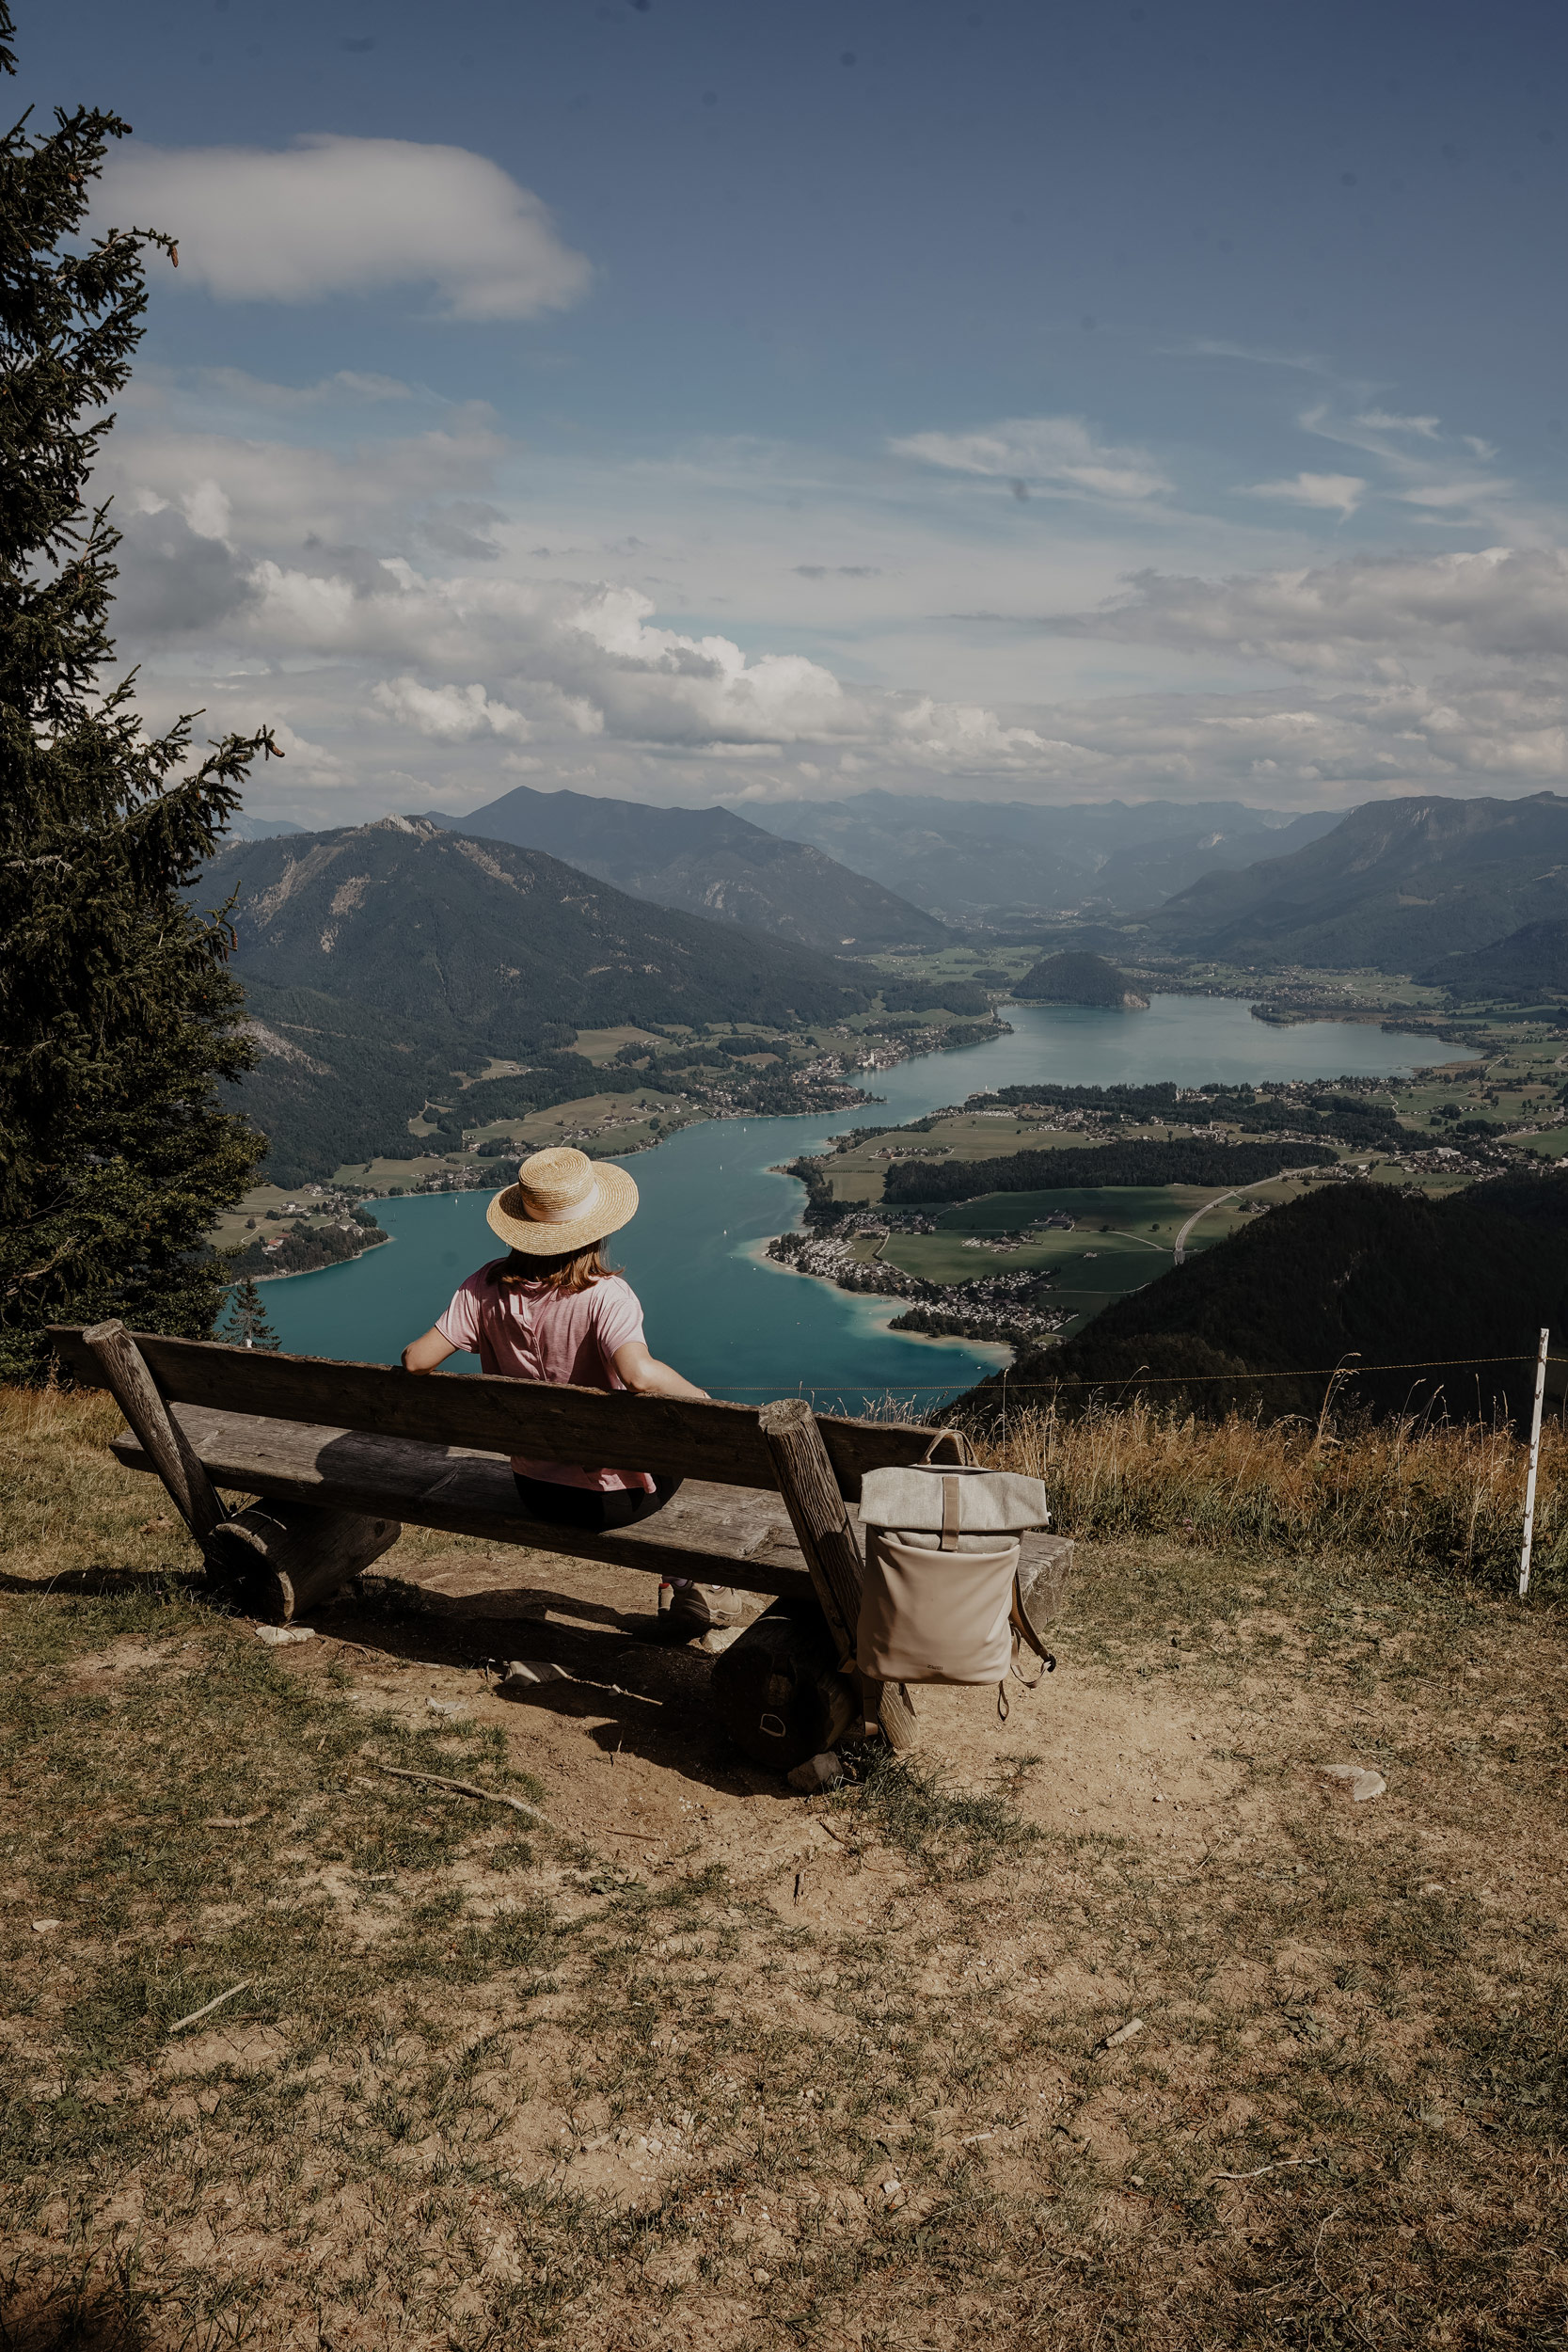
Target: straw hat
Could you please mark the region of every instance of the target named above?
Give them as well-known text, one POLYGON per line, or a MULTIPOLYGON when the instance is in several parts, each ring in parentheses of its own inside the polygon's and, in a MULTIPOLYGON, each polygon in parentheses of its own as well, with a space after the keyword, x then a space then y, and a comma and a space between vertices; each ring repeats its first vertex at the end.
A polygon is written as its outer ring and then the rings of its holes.
POLYGON ((638 1211, 639 1190, 632 1177, 614 1162, 594 1162, 577 1149, 562 1147, 542 1151, 520 1163, 517 1181, 493 1198, 487 1211, 488 1225, 515 1250, 529 1255, 553 1256, 585 1248, 625 1226, 638 1211))

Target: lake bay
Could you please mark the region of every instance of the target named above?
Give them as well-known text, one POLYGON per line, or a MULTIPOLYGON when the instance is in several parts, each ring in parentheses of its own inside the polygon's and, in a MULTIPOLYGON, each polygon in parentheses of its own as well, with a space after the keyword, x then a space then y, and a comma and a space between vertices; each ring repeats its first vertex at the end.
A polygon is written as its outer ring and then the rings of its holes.
MULTIPOLYGON (((1253 1020, 1245 1005, 1230 999, 1160 994, 1146 1012, 1012 1004, 1003 1008, 1013 1034, 962 1050, 913 1058, 868 1079, 877 1101, 825 1116, 707 1121, 629 1161, 642 1198, 637 1219, 613 1238, 610 1254, 643 1300, 649 1346, 716 1395, 746 1403, 802 1391, 825 1409, 857 1412, 891 1395, 924 1409, 957 1393, 1007 1357, 1008 1350, 961 1341, 930 1342, 887 1329, 901 1302, 860 1298, 764 1261, 761 1242, 798 1224, 804 1198, 799 1182, 773 1169, 857 1125, 903 1123, 987 1089, 1040 1081, 1092 1086, 1400 1075, 1435 1061, 1462 1058, 1460 1048, 1361 1024, 1323 1022, 1278 1029, 1253 1020)), ((388 1363, 444 1309, 460 1280, 500 1250, 484 1219, 489 1192, 378 1200, 372 1206, 392 1242, 348 1264, 265 1283, 266 1311, 289 1352, 388 1363)), ((452 1369, 477 1370, 477 1359, 460 1357, 452 1369)))

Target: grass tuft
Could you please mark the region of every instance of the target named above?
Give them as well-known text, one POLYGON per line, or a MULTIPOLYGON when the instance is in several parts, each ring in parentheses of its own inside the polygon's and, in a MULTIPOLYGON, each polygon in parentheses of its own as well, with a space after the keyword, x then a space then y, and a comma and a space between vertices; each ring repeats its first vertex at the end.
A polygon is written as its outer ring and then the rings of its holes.
POLYGON ((873 1747, 863 1785, 841 1798, 890 1845, 919 1866, 928 1883, 935 1885, 975 1880, 985 1875, 1004 1854, 1018 1852, 1037 1841, 1040 1833, 1002 1799, 990 1793, 970 1793, 945 1787, 932 1767, 873 1747))
MULTIPOLYGON (((1518 1575, 1528 1450, 1508 1428, 1402 1419, 1346 1421, 1337 1427, 1286 1421, 1265 1423, 1239 1412, 1214 1423, 1135 1400, 1070 1417, 1027 1406, 1008 1412, 1005 1426, 975 1435, 981 1459, 1044 1480, 1058 1532, 1101 1541, 1159 1534, 1208 1548, 1293 1553, 1335 1551, 1384 1565, 1507 1588, 1518 1575)), ((1568 1431, 1551 1421, 1544 1428, 1537 1494, 1532 1582, 1545 1596, 1568 1585, 1568 1431)))

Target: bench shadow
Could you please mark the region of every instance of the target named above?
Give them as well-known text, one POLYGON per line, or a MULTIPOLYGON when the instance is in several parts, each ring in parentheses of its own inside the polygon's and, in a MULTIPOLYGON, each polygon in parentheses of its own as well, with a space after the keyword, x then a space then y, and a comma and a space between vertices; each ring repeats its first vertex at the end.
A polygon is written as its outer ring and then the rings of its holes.
POLYGON ((452 1596, 400 1579, 390 1569, 383 1575, 378 1566, 369 1573, 370 1587, 362 1605, 368 1610, 385 1610, 388 1619, 417 1618, 455 1621, 475 1629, 488 1625, 536 1628, 553 1608, 612 1629, 644 1629, 657 1623, 657 1612, 622 1611, 611 1604, 585 1598, 533 1583, 492 1587, 475 1594, 452 1596))
POLYGON ((33 1578, 0 1572, 0 1592, 44 1597, 59 1594, 102 1597, 180 1587, 198 1599, 210 1597, 204 1570, 89 1568, 60 1571, 49 1578, 33 1578))
MULTIPOLYGON (((784 1778, 755 1766, 731 1742, 717 1719, 709 1686, 714 1659, 692 1646, 657 1640, 657 1616, 593 1607, 605 1622, 594 1628, 513 1617, 499 1621, 422 1612, 405 1616, 356 1609, 351 1602, 312 1613, 311 1623, 324 1637, 406 1664, 492 1670, 492 1690, 521 1715, 536 1715, 582 1725, 588 1741, 603 1756, 621 1752, 722 1794, 767 1794, 796 1802, 784 1778), (562 1672, 499 1691, 499 1677, 512 1660, 562 1672)), ((578 1616, 590 1613, 575 1595, 548 1597, 578 1616)))

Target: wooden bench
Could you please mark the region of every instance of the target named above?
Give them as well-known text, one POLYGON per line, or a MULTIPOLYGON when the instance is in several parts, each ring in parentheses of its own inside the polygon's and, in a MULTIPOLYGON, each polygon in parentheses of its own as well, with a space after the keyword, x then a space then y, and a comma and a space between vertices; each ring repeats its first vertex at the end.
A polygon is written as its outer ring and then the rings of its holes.
MULTIPOLYGON (((328 1599, 412 1524, 668 1577, 689 1578, 820 1606, 841 1668, 853 1659, 863 1565, 853 1509, 866 1471, 927 1460, 969 1460, 968 1440, 956 1431, 815 1414, 800 1397, 752 1408, 712 1401, 668 1400, 486 1376, 415 1376, 397 1369, 129 1332, 114 1322, 50 1331, 58 1357, 79 1386, 110 1390, 129 1423, 111 1449, 126 1467, 157 1473, 202 1551, 211 1580, 252 1613, 277 1622, 328 1599), (518 1502, 507 1455, 657 1472, 685 1481, 674 1499, 646 1522, 593 1534, 528 1518, 518 1502), (236 1512, 217 1490, 261 1500, 236 1512)), ((1037 1632, 1057 1613, 1072 1545, 1041 1533, 1027 1536, 1021 1579, 1037 1632)), ((864 1708, 897 1748, 912 1740, 912 1709, 895 1687, 865 1688, 864 1708)))

